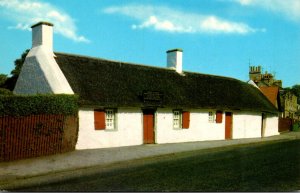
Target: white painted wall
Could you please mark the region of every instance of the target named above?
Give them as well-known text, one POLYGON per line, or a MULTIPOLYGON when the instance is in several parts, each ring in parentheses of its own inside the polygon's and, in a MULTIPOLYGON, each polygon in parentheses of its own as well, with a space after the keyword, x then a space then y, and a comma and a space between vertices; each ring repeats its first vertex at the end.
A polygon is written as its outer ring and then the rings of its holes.
POLYGON ((143 144, 143 134, 142 113, 141 109, 122 108, 118 108, 116 115, 117 121, 117 126, 116 130, 111 131, 105 130, 95 130, 94 125, 94 109, 79 109, 79 129, 78 140, 76 145, 76 149, 91 149, 100 148, 115 147, 124 146, 139 145, 143 144))
MULTIPOLYGON (((94 109, 79 109, 79 134, 76 149, 90 149, 114 147, 124 146, 139 145, 143 144, 143 114, 141 109, 135 108, 119 108, 116 115, 117 119, 117 129, 113 131, 101 130, 94 130, 94 109)), ((173 109, 168 109, 158 108, 155 114, 155 143, 161 144, 166 143, 174 143, 211 140, 225 140, 225 112, 223 112, 222 123, 209 123, 208 118, 208 114, 209 110, 196 110, 182 109, 185 110, 190 111, 190 127, 187 129, 177 129, 173 128, 173 109)), ((232 134, 233 139, 244 138, 261 138, 261 113, 233 112, 233 127, 232 134)), ((268 116, 266 120, 266 127, 265 136, 276 135, 278 134, 278 118, 275 116, 268 116)))
POLYGON ((278 116, 269 114, 267 114, 266 122, 266 126, 264 136, 266 137, 275 135, 279 135, 280 133, 278 131, 278 123, 279 119, 278 116))
POLYGON ((233 115, 233 120, 232 137, 233 139, 246 138, 254 138, 261 137, 262 113, 244 112, 234 112, 233 115))
POLYGON ((68 82, 65 77, 55 60, 52 45, 53 31, 52 26, 42 24, 35 26, 32 30, 32 48, 26 57, 25 61, 23 65, 15 87, 13 92, 16 94, 43 94, 47 93, 60 94, 74 94, 74 93, 68 82))
POLYGON ((14 94, 38 94, 36 93, 43 94, 47 93, 60 94, 74 94, 74 93, 68 82, 60 69, 53 56, 53 53, 51 53, 43 46, 38 46, 31 49, 26 58, 22 68, 14 90, 14 94))
POLYGON ((208 111, 202 110, 190 110, 190 127, 187 129, 173 129, 173 109, 158 109, 156 113, 156 143, 168 143, 189 142, 193 141, 214 140, 220 140, 225 138, 225 127, 224 112, 223 115, 223 120, 221 124, 213 123, 208 123, 208 111))

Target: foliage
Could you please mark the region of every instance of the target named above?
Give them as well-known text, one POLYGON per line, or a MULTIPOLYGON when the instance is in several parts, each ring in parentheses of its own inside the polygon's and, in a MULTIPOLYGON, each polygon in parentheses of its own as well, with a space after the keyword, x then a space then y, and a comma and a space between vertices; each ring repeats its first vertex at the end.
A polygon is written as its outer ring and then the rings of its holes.
POLYGON ((291 90, 297 97, 298 99, 298 101, 297 101, 299 105, 300 103, 300 85, 298 84, 296 85, 294 85, 291 90))
POLYGON ((18 77, 20 73, 22 67, 26 57, 30 50, 28 49, 26 50, 22 53, 21 58, 17 59, 14 61, 15 69, 11 71, 12 78, 13 77, 18 77))
POLYGON ((291 87, 288 87, 284 88, 284 91, 288 92, 292 92, 296 97, 297 95, 297 103, 300 104, 300 85, 298 84, 295 85, 291 87))
POLYGON ((295 122, 293 125, 292 130, 295 131, 300 131, 300 122, 295 122))
POLYGON ((7 75, 4 74, 0 74, 0 87, 3 87, 7 79, 7 75))
POLYGON ((0 95, 12 95, 12 91, 9 90, 4 88, 0 88, 0 95))
POLYGON ((0 88, 4 88, 10 90, 11 92, 14 88, 19 75, 24 62, 27 55, 30 50, 28 49, 22 53, 21 58, 17 59, 14 61, 15 69, 12 70, 11 73, 12 76, 10 77, 6 77, 8 76, 4 74, 0 74, 0 88))
POLYGON ((73 115, 77 115, 78 109, 78 95, 65 95, 67 94, 53 95, 49 94, 47 95, 0 95, 0 116, 25 116, 35 114, 35 115, 40 114, 52 114, 73 115))

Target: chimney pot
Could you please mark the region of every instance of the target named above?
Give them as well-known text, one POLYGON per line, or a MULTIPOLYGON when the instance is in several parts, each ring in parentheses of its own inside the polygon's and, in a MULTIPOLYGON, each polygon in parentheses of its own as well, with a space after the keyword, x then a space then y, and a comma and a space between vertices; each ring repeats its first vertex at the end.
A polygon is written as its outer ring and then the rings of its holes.
POLYGON ((179 48, 175 48, 177 49, 173 49, 166 51, 167 55, 167 67, 170 68, 174 68, 178 73, 182 73, 182 60, 183 56, 182 54, 183 50, 179 48))
POLYGON ((52 23, 41 21, 43 22, 38 22, 38 23, 31 26, 32 30, 32 47, 43 46, 47 49, 47 51, 53 52, 53 25, 52 23))

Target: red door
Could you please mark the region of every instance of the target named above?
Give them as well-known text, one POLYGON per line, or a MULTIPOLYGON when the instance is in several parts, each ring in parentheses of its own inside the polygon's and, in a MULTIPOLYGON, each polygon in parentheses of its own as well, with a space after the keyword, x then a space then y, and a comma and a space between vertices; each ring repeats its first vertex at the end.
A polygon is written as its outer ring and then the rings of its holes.
POLYGON ((225 115, 225 139, 232 139, 232 113, 230 112, 226 112, 225 115))
POLYGON ((144 144, 153 144, 154 142, 154 110, 144 110, 143 113, 143 129, 144 131, 143 136, 144 140, 144 144))

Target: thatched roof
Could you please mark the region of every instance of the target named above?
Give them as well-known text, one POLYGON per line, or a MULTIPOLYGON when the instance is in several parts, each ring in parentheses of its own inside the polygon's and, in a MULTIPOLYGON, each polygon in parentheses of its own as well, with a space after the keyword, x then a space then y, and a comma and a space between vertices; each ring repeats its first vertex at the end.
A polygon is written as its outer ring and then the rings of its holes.
POLYGON ((181 74, 172 69, 147 66, 107 60, 103 59, 60 53, 55 53, 57 62, 68 81, 74 92, 80 96, 81 105, 86 106, 125 107, 141 107, 145 106, 143 99, 143 91, 157 91, 163 95, 162 107, 181 108, 195 108, 208 109, 231 110, 244 110, 277 113, 277 110, 259 90, 251 85, 232 78, 188 72, 181 74))

